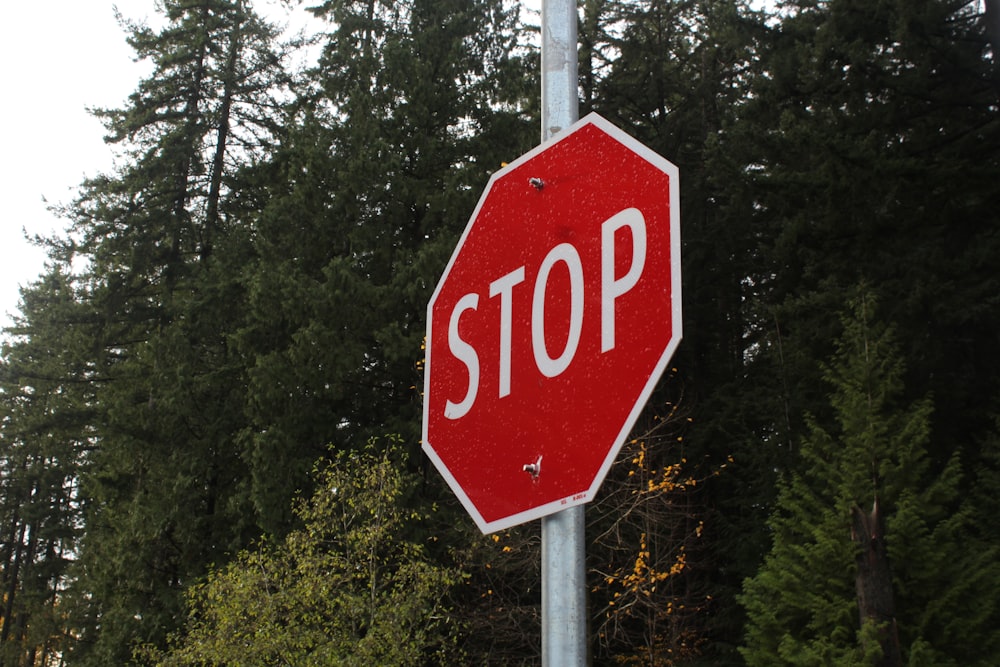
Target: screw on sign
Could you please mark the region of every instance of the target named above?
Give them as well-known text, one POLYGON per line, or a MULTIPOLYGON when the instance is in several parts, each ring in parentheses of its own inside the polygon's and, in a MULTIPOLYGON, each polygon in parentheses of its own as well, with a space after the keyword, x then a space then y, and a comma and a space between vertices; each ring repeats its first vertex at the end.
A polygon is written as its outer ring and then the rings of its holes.
POLYGON ((591 500, 681 339, 678 169, 595 113, 493 174, 429 302, 422 446, 484 533, 500 530, 591 500))

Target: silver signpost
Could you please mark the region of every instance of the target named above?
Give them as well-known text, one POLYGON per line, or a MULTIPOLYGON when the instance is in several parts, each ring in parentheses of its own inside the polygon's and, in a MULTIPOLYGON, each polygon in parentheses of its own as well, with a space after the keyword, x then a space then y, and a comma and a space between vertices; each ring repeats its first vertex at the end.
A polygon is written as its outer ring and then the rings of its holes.
MULTIPOLYGON (((578 505, 542 518, 542 667, 582 667, 587 664, 587 625, 585 551, 585 505, 578 505)), ((575 0, 542 0, 541 90, 541 139, 543 143, 577 121, 579 117, 577 88, 578 83, 577 12, 575 0)))
POLYGON ((581 667, 587 664, 587 619, 585 565, 585 505, 578 505, 542 518, 542 667, 581 667))
POLYGON ((679 182, 677 167, 596 114, 578 119, 577 0, 541 0, 541 144, 493 174, 428 303, 422 447, 485 534, 541 518, 542 658, 543 667, 585 667, 589 662, 584 504, 592 500, 681 339, 679 182), (548 352, 545 305, 551 290, 566 309, 549 318, 551 326, 568 330, 564 351, 555 359, 548 352), (601 408, 571 420, 556 417, 571 404, 582 401, 601 408), (570 282, 550 290, 547 277, 555 264, 562 263, 570 282), (517 390, 512 390, 513 369, 517 369, 517 390), (496 239, 509 237, 512 242, 498 245, 496 239), (572 364, 580 342, 580 361, 572 364))

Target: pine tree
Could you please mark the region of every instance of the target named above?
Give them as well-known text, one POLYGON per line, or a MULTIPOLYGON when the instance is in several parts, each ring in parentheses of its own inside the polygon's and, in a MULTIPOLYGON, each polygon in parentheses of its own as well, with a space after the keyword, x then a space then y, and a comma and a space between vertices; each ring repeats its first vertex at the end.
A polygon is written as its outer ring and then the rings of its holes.
MULTIPOLYGON (((812 413, 826 430, 835 426, 823 417, 826 398, 816 360, 829 358, 839 325, 832 316, 852 286, 864 280, 897 325, 898 344, 906 366, 905 397, 914 402, 933 392, 935 409, 930 418, 932 467, 944 469, 957 449, 966 473, 976 469, 991 424, 992 402, 997 393, 993 339, 999 312, 995 307, 996 273, 986 258, 995 255, 996 192, 997 146, 995 63, 982 27, 981 3, 928 1, 906 3, 835 0, 828 2, 785 2, 761 41, 760 66, 725 148, 738 171, 732 183, 742 194, 755 261, 747 273, 747 380, 754 393, 723 408, 762 422, 752 463, 740 487, 763 490, 750 501, 743 490, 735 489, 731 515, 756 526, 749 532, 732 523, 746 550, 742 561, 752 566, 770 536, 753 516, 770 509, 773 471, 798 472, 806 463, 795 444, 811 432, 803 417, 812 413)), ((748 461, 737 452, 734 479, 748 461)), ((727 432, 742 433, 738 422, 727 426, 727 432)))
MULTIPOLYGON (((783 372, 804 390, 787 393, 791 414, 802 414, 823 398, 815 389, 814 359, 827 357, 836 324, 829 316, 850 286, 864 279, 900 327, 900 343, 909 371, 907 389, 913 398, 933 389, 938 409, 933 417, 939 465, 951 449, 976 441, 990 428, 988 403, 997 392, 993 338, 1000 314, 991 296, 999 288, 990 257, 996 256, 997 196, 993 184, 1000 168, 995 105, 1000 94, 978 3, 925 0, 914 2, 835 0, 831 2, 786 3, 787 16, 775 30, 775 44, 765 60, 768 76, 757 79, 751 103, 757 142, 753 159, 758 191, 756 215, 767 263, 760 287, 783 347, 783 372)), ((765 345, 777 346, 776 334, 765 345)))
POLYGON ((80 472, 92 443, 88 427, 93 412, 91 388, 87 385, 88 366, 73 326, 80 312, 74 280, 66 270, 53 265, 37 282, 22 290, 21 311, 10 328, 0 354, 0 562, 0 665, 50 664, 69 648, 71 628, 63 597, 70 580, 70 568, 80 541, 82 511, 79 487, 80 472))
POLYGON ((238 166, 263 158, 276 136, 278 100, 287 81, 273 29, 260 20, 243 0, 173 0, 159 4, 165 23, 159 30, 124 22, 137 57, 149 60, 154 68, 122 109, 98 110, 120 155, 116 172, 84 182, 79 198, 65 212, 72 222, 67 239, 52 249, 82 267, 81 296, 93 341, 89 350, 95 415, 91 425, 94 444, 81 479, 86 526, 69 596, 76 626, 72 658, 76 664, 126 664, 136 643, 161 642, 182 615, 182 590, 204 572, 208 565, 243 545, 257 533, 237 437, 243 428, 243 365, 227 339, 241 318, 242 291, 238 271, 245 257, 248 233, 237 221, 239 193, 232 187, 238 166))
POLYGON ((511 7, 494 0, 473 2, 412 0, 405 2, 324 2, 314 10, 330 26, 313 80, 314 96, 304 99, 285 149, 259 173, 274 189, 253 230, 257 261, 247 278, 252 309, 239 338, 242 352, 255 360, 249 376, 251 426, 246 430, 246 460, 252 464, 254 496, 265 530, 279 535, 292 525, 287 508, 310 466, 330 442, 357 442, 382 432, 398 432, 414 447, 419 437, 421 345, 427 299, 489 173, 528 146, 536 133, 523 115, 522 61, 514 52, 517 36, 511 7))
POLYGON ((843 320, 844 332, 836 345, 837 352, 824 374, 833 390, 830 400, 836 430, 824 428, 817 417, 809 419, 809 435, 800 448, 804 467, 783 479, 770 525, 774 543, 758 574, 747 580, 741 600, 749 615, 744 656, 749 665, 812 664, 873 665, 929 664, 942 665, 994 665, 1000 639, 996 623, 997 546, 980 540, 973 504, 963 494, 963 477, 957 454, 938 469, 929 455, 932 404, 929 398, 902 404, 904 367, 891 329, 877 323, 873 298, 863 293, 843 320), (962 600, 979 599, 974 611, 962 600))

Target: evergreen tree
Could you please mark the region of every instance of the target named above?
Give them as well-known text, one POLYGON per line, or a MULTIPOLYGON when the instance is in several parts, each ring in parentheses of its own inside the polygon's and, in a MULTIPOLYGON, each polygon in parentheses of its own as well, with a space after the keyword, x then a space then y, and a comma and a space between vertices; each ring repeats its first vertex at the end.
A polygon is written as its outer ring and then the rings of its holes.
POLYGON ((69 571, 77 549, 82 525, 79 486, 80 469, 93 442, 87 426, 92 418, 92 392, 86 381, 89 369, 73 327, 79 311, 74 280, 65 270, 55 266, 29 287, 22 290, 21 312, 9 329, 0 354, 0 579, 3 600, 0 606, 0 665, 23 665, 50 664, 68 649, 71 632, 63 597, 69 582, 69 571))
POLYGON ((752 260, 745 275, 745 389, 722 393, 717 414, 737 415, 739 420, 698 420, 718 435, 751 434, 757 440, 752 449, 738 450, 730 477, 740 484, 720 494, 741 564, 727 564, 727 571, 750 576, 770 536, 758 518, 772 507, 774 471, 795 471, 808 464, 794 445, 810 432, 802 416, 811 413, 829 430, 835 425, 821 420, 826 399, 816 360, 829 358, 839 324, 831 316, 852 286, 864 280, 899 327, 898 340, 907 371, 905 390, 911 402, 933 392, 936 408, 931 418, 930 458, 934 467, 944 468, 957 449, 966 473, 979 466, 980 446, 990 428, 991 404, 997 394, 994 339, 1000 313, 993 298, 997 277, 988 257, 996 256, 996 191, 998 126, 995 121, 997 79, 977 3, 930 0, 907 3, 834 0, 827 2, 785 2, 760 43, 759 66, 723 148, 735 170, 729 188, 736 193, 752 260))
POLYGON ((996 622, 997 545, 980 540, 973 504, 963 494, 963 477, 957 454, 940 468, 929 458, 931 401, 927 399, 902 404, 904 367, 891 330, 877 323, 872 297, 863 294, 853 305, 834 358, 824 374, 833 389, 830 401, 836 430, 822 427, 818 418, 811 418, 809 435, 801 447, 804 468, 783 478, 770 526, 774 544, 758 574, 747 580, 741 600, 749 612, 744 657, 749 665, 813 664, 864 665, 986 665, 997 663, 1000 638, 996 622))
POLYGON ((253 229, 257 259, 247 277, 251 306, 247 325, 240 331, 241 352, 254 359, 250 375, 249 411, 252 421, 245 438, 246 460, 251 462, 254 498, 265 530, 278 535, 290 528, 289 502, 328 442, 361 441, 377 432, 398 432, 415 447, 419 434, 421 345, 427 299, 489 173, 528 147, 535 133, 524 116, 523 62, 513 53, 517 38, 513 9, 498 0, 463 1, 411 0, 404 2, 324 2, 313 10, 330 25, 318 67, 312 75, 314 94, 304 100, 285 149, 257 173, 273 190, 253 229))
POLYGON ((54 253, 83 266, 81 296, 93 341, 89 349, 95 415, 91 424, 94 445, 81 478, 86 526, 69 596, 76 626, 72 658, 76 664, 127 664, 135 643, 161 642, 182 615, 182 592, 215 561, 243 545, 256 533, 237 436, 243 428, 243 365, 227 339, 241 318, 242 291, 237 270, 245 259, 248 236, 236 217, 239 193, 233 187, 237 166, 262 158, 275 138, 277 103, 287 79, 275 44, 276 32, 257 17, 243 0, 172 0, 158 5, 165 21, 161 30, 125 23, 138 58, 149 60, 154 68, 122 109, 98 110, 122 159, 114 173, 84 182, 79 199, 64 211, 73 220, 68 239, 53 246, 54 253))
MULTIPOLYGON (((757 194, 755 217, 767 263, 760 274, 763 303, 774 324, 762 347, 774 351, 782 345, 782 373, 802 389, 786 393, 791 415, 803 414, 822 401, 813 361, 827 357, 837 324, 829 316, 851 286, 864 279, 900 327, 900 343, 909 373, 907 388, 913 398, 933 390, 936 403, 934 457, 941 466, 951 450, 980 440, 991 425, 989 403, 998 392, 995 337, 1000 310, 992 297, 999 288, 992 258, 1000 253, 995 232, 999 202, 994 184, 1000 169, 1000 131, 996 122, 996 105, 1000 92, 979 9, 982 3, 921 0, 914 2, 837 0, 784 3, 787 15, 775 29, 774 48, 766 55, 766 73, 753 88, 751 129, 758 140, 744 160, 753 165, 757 194)), ((972 463, 977 456, 970 450, 965 462, 972 463)))

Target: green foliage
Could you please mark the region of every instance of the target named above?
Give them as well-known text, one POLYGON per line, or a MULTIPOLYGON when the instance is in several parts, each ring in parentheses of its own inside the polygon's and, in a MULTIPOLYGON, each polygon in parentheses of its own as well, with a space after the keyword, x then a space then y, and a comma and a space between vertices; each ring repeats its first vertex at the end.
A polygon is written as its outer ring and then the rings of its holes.
POLYGON ((991 379, 1000 360, 988 338, 998 325, 993 296, 997 291, 997 276, 988 257, 997 255, 996 193, 984 184, 998 177, 1000 132, 995 122, 996 78, 974 3, 921 0, 913 2, 838 0, 830 2, 787 3, 790 16, 781 21, 766 61, 768 76, 760 78, 748 110, 755 114, 756 155, 744 158, 758 174, 757 215, 769 264, 765 273, 774 320, 783 330, 785 372, 806 382, 803 390, 788 394, 792 414, 805 414, 822 401, 814 360, 828 357, 838 324, 829 316, 850 286, 864 280, 900 327, 900 350, 908 361, 907 390, 911 399, 933 390, 938 408, 931 424, 937 433, 935 458, 944 459, 949 451, 983 435, 996 388, 991 379))
MULTIPOLYGON (((743 556, 731 565, 752 576, 773 535, 759 519, 774 506, 774 473, 802 473, 810 463, 796 443, 812 437, 815 425, 830 433, 836 428, 818 361, 830 358, 841 331, 835 313, 852 287, 863 281, 883 306, 886 317, 897 324, 896 339, 905 368, 903 399, 916 404, 933 394, 935 409, 928 417, 927 455, 931 469, 943 469, 958 451, 966 474, 977 467, 998 392, 994 338, 997 328, 996 273, 983 258, 997 255, 995 191, 984 184, 998 175, 995 58, 989 54, 975 3, 832 0, 828 2, 786 2, 758 36, 749 93, 739 105, 740 117, 719 140, 730 182, 731 227, 750 246, 736 257, 752 258, 741 275, 746 288, 736 317, 745 355, 709 406, 713 418, 698 417, 707 437, 738 440, 753 432, 750 448, 735 448, 734 486, 719 489, 720 507, 734 537, 731 553, 743 556)), ((724 265, 727 259, 711 257, 702 263, 724 265)), ((728 238, 722 229, 708 240, 728 238)), ((697 322, 685 331, 698 336, 697 322)))
MULTIPOLYGON (((116 170, 87 180, 63 214, 70 225, 64 237, 48 240, 52 266, 27 291, 0 361, 0 656, 29 664, 59 654, 71 665, 126 665, 139 644, 154 656, 183 618, 185 594, 223 616, 195 615, 170 660, 226 642, 206 634, 209 621, 291 663, 337 650, 297 599, 327 608, 287 572, 337 573, 330 603, 352 610, 336 636, 360 638, 368 626, 402 653, 369 662, 402 661, 411 647, 427 662, 458 656, 472 664, 532 664, 539 659, 538 533, 531 525, 483 539, 436 475, 428 472, 416 496, 406 474, 393 508, 422 517, 378 546, 353 531, 373 517, 323 527, 325 547, 306 548, 313 504, 292 505, 327 481, 309 474, 317 458, 345 465, 366 439, 397 432, 413 455, 419 435, 422 342, 426 300, 490 173, 538 141, 538 55, 510 0, 330 0, 314 3, 319 61, 294 77, 285 68, 288 49, 244 0, 164 0, 158 28, 124 22, 130 44, 153 67, 121 109, 98 109, 118 158, 116 170), (346 570, 350 553, 379 553, 381 596, 374 605, 346 570), (446 591, 443 614, 423 629, 407 625, 432 591, 446 591), (235 625, 238 600, 259 617, 260 638, 235 625), (410 628, 414 643, 393 640, 390 623, 410 628), (267 618, 264 602, 287 611, 267 618)), ((1000 308, 997 272, 1000 153, 997 64, 979 2, 848 0, 782 2, 776 15, 753 11, 745 0, 587 0, 581 3, 581 111, 597 110, 681 167, 685 336, 670 380, 657 389, 644 424, 665 404, 685 411, 683 429, 659 431, 612 472, 606 494, 591 511, 595 660, 735 665, 744 634, 770 657, 807 662, 874 661, 889 627, 858 620, 851 518, 878 498, 884 509, 900 642, 910 664, 995 663, 997 604, 981 592, 994 590, 1000 469, 997 432, 1000 308), (897 327, 887 353, 873 324, 864 354, 831 315, 862 280, 897 327), (637 476, 664 493, 630 494, 637 476), (746 578, 745 610, 734 599, 746 578)))
POLYGON ((91 389, 83 380, 87 371, 86 360, 80 357, 79 333, 69 326, 78 314, 75 279, 54 267, 22 292, 21 315, 17 317, 0 354, 0 587, 0 664, 21 665, 48 664, 69 647, 70 623, 60 597, 70 579, 70 569, 82 531, 82 511, 79 484, 80 467, 92 443, 87 426, 93 415, 91 389))
POLYGON ((996 546, 980 542, 972 516, 975 508, 962 496, 962 476, 957 455, 937 469, 928 457, 931 401, 901 404, 903 368, 892 331, 878 324, 871 296, 862 293, 844 321, 845 332, 825 376, 833 389, 830 401, 837 430, 827 430, 814 418, 810 420, 810 435, 802 445, 803 469, 781 480, 776 508, 769 524, 774 544, 758 574, 747 580, 741 600, 749 616, 744 654, 749 665, 879 664, 881 654, 872 641, 879 632, 869 620, 859 622, 858 546, 851 538, 851 508, 878 506, 885 519, 885 533, 898 632, 904 661, 915 664, 993 664, 1000 638, 992 619, 996 609, 995 586, 1000 570, 994 562, 996 546), (958 602, 974 595, 982 600, 981 614, 967 615, 958 602))
POLYGON ((242 546, 256 533, 237 438, 242 425, 244 369, 227 338, 240 320, 243 292, 234 272, 246 247, 246 232, 234 220, 236 194, 231 185, 239 165, 261 157, 261 150, 274 136, 275 123, 269 115, 286 81, 273 31, 240 0, 212 0, 198 3, 170 1, 157 5, 166 21, 156 30, 140 24, 125 24, 137 56, 150 62, 152 71, 122 109, 98 110, 122 159, 115 172, 86 181, 77 200, 64 211, 73 223, 64 241, 52 245, 53 258, 79 274, 79 314, 69 329, 88 370, 80 380, 88 385, 93 413, 86 428, 93 443, 79 476, 85 526, 65 600, 73 621, 72 660, 77 664, 126 664, 136 642, 162 641, 181 615, 184 588, 202 574, 209 563, 242 546))
POLYGON ((418 480, 404 473, 405 458, 398 440, 390 438, 383 442, 372 441, 361 451, 340 451, 316 473, 316 494, 299 504, 296 512, 304 526, 288 534, 282 542, 264 542, 257 550, 245 552, 189 591, 191 607, 187 629, 167 654, 158 656, 155 664, 166 665, 389 665, 454 664, 453 641, 459 626, 443 604, 449 589, 460 580, 456 572, 431 561, 423 544, 412 540, 423 517, 408 500, 418 480))
POLYGON ((491 172, 529 146, 537 131, 527 124, 521 101, 524 96, 523 62, 514 53, 516 35, 513 10, 498 0, 452 1, 410 0, 406 2, 325 2, 313 9, 327 28, 318 67, 310 76, 318 95, 297 100, 295 107, 303 122, 289 129, 284 148, 256 176, 266 181, 268 196, 254 222, 255 263, 246 270, 250 311, 237 337, 241 352, 250 358, 248 408, 250 423, 244 434, 244 459, 251 464, 253 498, 264 530, 279 535, 291 525, 287 507, 327 442, 364 438, 386 431, 397 432, 413 443, 419 438, 421 377, 419 368, 426 302, 481 189, 491 172))

